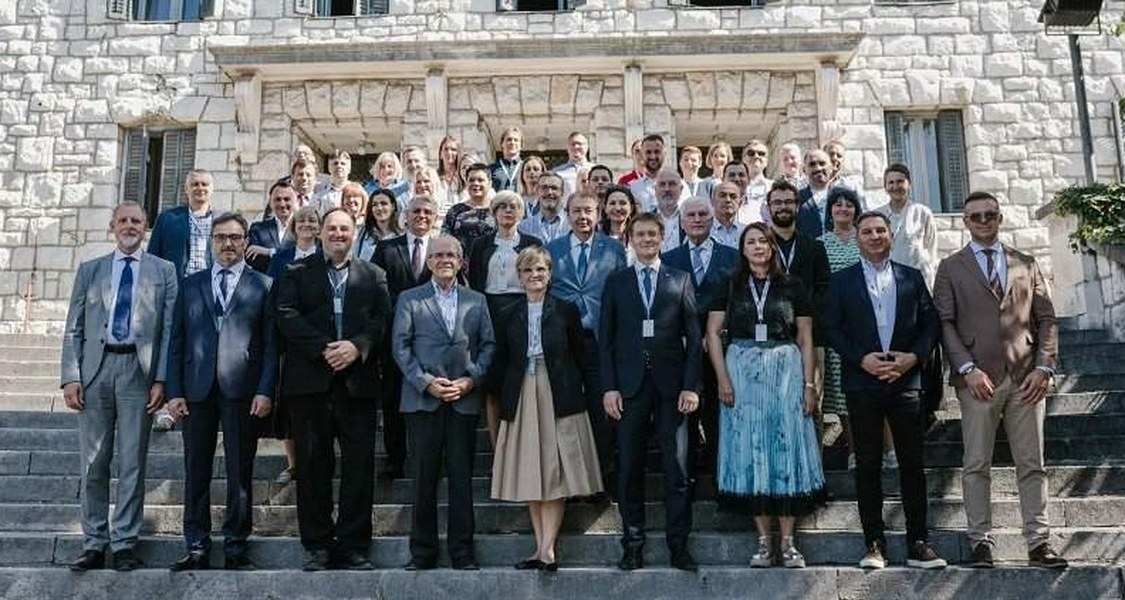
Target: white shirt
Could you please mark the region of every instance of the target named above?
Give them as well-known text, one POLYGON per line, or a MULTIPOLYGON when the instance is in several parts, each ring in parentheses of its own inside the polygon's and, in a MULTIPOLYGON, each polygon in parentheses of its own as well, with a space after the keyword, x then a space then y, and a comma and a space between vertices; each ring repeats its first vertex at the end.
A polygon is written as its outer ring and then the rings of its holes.
POLYGON ((111 278, 111 301, 106 328, 106 341, 118 344, 132 344, 135 339, 133 330, 130 326, 130 332, 126 339, 118 339, 113 336, 113 318, 117 303, 120 282, 126 263, 124 259, 129 256, 135 259, 130 266, 133 278, 133 291, 130 314, 134 314, 137 297, 136 293, 140 270, 140 262, 143 256, 143 250, 139 249, 131 254, 125 254, 119 249, 114 249, 111 278))
POLYGON ((1007 289, 1007 261, 1005 253, 1001 243, 997 241, 991 246, 986 247, 979 244, 975 241, 971 241, 970 245, 979 266, 986 280, 989 281, 991 277, 987 267, 987 258, 983 250, 990 248, 996 252, 993 256, 995 268, 999 277, 1002 289, 1007 289))
POLYGON ((528 345, 527 354, 529 358, 534 357, 538 357, 543 355, 542 341, 542 324, 543 302, 528 302, 528 345))
POLYGON ((651 177, 646 173, 642 173, 638 178, 631 183, 629 187, 632 192, 641 212, 652 212, 657 209, 657 204, 655 196, 655 179, 651 177))
POLYGON ((578 266, 581 253, 581 245, 586 243, 587 260, 588 266, 590 262, 592 262, 593 257, 592 253, 594 236, 591 232, 590 237, 584 242, 580 241, 577 236, 572 233, 569 237, 571 245, 571 249, 570 253, 576 267, 578 266))
POLYGON ((577 181, 577 173, 580 168, 594 166, 588 160, 581 163, 576 163, 569 161, 554 168, 552 172, 560 176, 563 182, 563 198, 567 198, 576 191, 577 181))
POLYGON ((662 253, 668 251, 680 246, 682 242, 680 222, 680 214, 678 210, 670 216, 665 216, 659 212, 655 213, 660 216, 664 224, 664 236, 661 249, 662 253))
POLYGON ((890 259, 894 261, 920 270, 928 286, 932 290, 938 262, 936 228, 930 208, 917 202, 907 202, 900 212, 894 212, 890 204, 881 205, 877 210, 888 217, 893 238, 890 259))
POLYGON ((658 256, 651 265, 646 265, 638 259, 633 266, 637 279, 637 283, 639 292, 646 309, 646 313, 650 311, 656 294, 659 271, 661 266, 661 262, 658 256), (652 273, 650 274, 652 290, 652 296, 646 298, 644 284, 644 273, 646 268, 652 269, 652 273))
POLYGON ((419 237, 413 234, 411 231, 407 230, 405 234, 407 241, 407 259, 412 261, 413 257, 413 252, 415 245, 415 240, 421 240, 421 246, 420 248, 422 264, 424 270, 427 257, 429 236, 425 236, 419 237))
POLYGON ((494 241, 497 247, 490 258, 487 266, 488 270, 486 277, 485 294, 500 294, 523 293, 516 267, 517 252, 515 248, 519 241, 518 233, 515 238, 503 238, 498 235, 494 235, 494 241))
POLYGON ((872 304, 881 345, 884 352, 889 351, 894 328, 897 309, 897 290, 891 261, 887 259, 877 266, 861 257, 861 263, 868 293, 872 304))
POLYGON ((715 219, 712 228, 711 237, 720 244, 736 249, 738 249, 738 245, 741 234, 746 225, 740 224, 736 219, 729 227, 722 225, 718 219, 715 219))
POLYGON ((736 222, 744 226, 756 222, 762 222, 764 218, 767 196, 772 183, 770 179, 760 175, 748 184, 745 193, 745 198, 736 216, 736 222))
POLYGON ((308 250, 303 250, 299 247, 295 247, 294 261, 300 260, 307 257, 313 255, 317 250, 317 246, 315 242, 308 250))
POLYGON ((213 264, 211 270, 212 298, 220 299, 225 313, 227 307, 245 267, 245 261, 240 260, 238 263, 229 267, 224 267, 217 262, 213 264), (219 272, 225 268, 231 272, 227 277, 226 286, 227 293, 225 297, 220 293, 220 282, 222 278, 219 272))
POLYGON ((458 291, 458 286, 453 284, 447 293, 436 281, 431 280, 431 284, 435 291, 435 296, 437 300, 447 331, 451 337, 454 331, 457 313, 458 291))

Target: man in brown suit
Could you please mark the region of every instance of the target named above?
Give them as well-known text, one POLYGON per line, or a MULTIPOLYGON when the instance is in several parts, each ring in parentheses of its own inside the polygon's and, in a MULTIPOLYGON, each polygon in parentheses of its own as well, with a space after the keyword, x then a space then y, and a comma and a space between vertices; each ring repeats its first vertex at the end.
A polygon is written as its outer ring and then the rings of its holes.
POLYGON ((1030 566, 1065 568, 1068 563, 1048 545, 1047 480, 1044 464, 1043 430, 1045 417, 1044 399, 1057 363, 1058 335, 1055 314, 1048 287, 1034 258, 998 242, 998 232, 1002 219, 998 200, 989 193, 973 192, 965 199, 963 220, 973 239, 968 246, 939 263, 933 295, 942 323, 943 344, 951 366, 950 384, 956 388, 961 408, 964 451, 963 462, 963 492, 969 542, 973 548, 969 566, 992 567, 990 475, 997 426, 1003 421, 1017 473, 1024 536, 1028 542, 1030 566))

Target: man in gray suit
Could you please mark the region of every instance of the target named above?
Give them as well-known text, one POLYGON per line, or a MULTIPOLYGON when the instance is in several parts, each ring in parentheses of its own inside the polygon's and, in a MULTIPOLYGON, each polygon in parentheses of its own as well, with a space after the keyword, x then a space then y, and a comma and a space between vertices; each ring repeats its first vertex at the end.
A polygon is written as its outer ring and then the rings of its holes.
POLYGON ((78 572, 105 567, 105 546, 113 550, 114 568, 119 571, 130 571, 143 565, 133 552, 142 525, 146 459, 151 417, 164 403, 165 370, 178 278, 173 263, 141 251, 148 217, 136 202, 123 202, 115 208, 109 225, 118 246, 112 253, 81 263, 75 278, 64 337, 60 369, 64 399, 68 407, 79 412, 79 437, 82 472, 81 497, 84 553, 70 568, 78 572), (119 482, 111 531, 108 516, 110 471, 116 439, 119 482))
POLYGON ((392 353, 404 376, 400 408, 406 420, 414 454, 411 466, 416 483, 410 548, 411 558, 405 568, 410 571, 435 568, 438 549, 437 486, 443 457, 449 484, 448 549, 453 569, 477 570, 473 549, 474 516, 471 484, 476 428, 481 407, 480 389, 495 351, 494 335, 484 295, 456 283, 463 255, 459 241, 448 235, 430 241, 426 263, 432 274, 431 281, 402 293, 398 299, 392 338, 392 353))

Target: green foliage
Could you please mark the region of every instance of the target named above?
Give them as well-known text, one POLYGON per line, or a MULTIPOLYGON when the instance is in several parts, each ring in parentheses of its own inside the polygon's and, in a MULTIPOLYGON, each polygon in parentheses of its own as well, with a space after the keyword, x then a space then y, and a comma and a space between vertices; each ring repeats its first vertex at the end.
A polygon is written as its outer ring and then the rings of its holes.
POLYGON ((1125 245, 1125 183, 1103 184, 1099 183, 1088 186, 1073 186, 1062 190, 1055 195, 1054 202, 1056 211, 1062 215, 1074 215, 1078 217, 1077 230, 1070 236, 1071 246, 1077 250, 1092 243, 1103 244, 1125 245))

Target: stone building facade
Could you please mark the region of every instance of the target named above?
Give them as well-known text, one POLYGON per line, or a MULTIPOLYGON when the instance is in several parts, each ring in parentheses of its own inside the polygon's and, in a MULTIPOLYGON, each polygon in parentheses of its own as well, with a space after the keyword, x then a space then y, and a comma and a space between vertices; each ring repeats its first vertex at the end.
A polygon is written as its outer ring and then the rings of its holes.
MULTIPOLYGON (((628 143, 646 133, 661 133, 675 146, 764 138, 774 147, 793 140, 804 148, 838 137, 847 144, 851 175, 873 199, 881 198, 881 173, 899 141, 887 139, 891 118, 929 127, 936 114, 951 115, 959 143, 945 142, 937 169, 951 156, 963 166, 965 185, 1003 197, 1008 240, 1039 255, 1053 272, 1063 314, 1085 309, 1069 278, 1081 270, 1076 258, 1050 249, 1064 231, 1052 231, 1034 216, 1055 191, 1084 178, 1067 38, 1045 35, 1035 2, 1008 0, 885 3, 878 0, 784 0, 759 6, 700 7, 687 0, 590 0, 563 10, 497 11, 521 4, 491 0, 359 0, 353 5, 366 16, 319 17, 301 13, 339 9, 340 2, 305 0, 0 0, 0 330, 60 328, 77 263, 111 248, 106 231, 111 208, 127 193, 128 166, 148 151, 149 202, 173 202, 177 178, 188 165, 214 172, 216 208, 260 212, 268 185, 287 170, 289 150, 303 140, 325 153, 337 147, 362 154, 422 144, 435 159, 438 141, 448 133, 490 156, 505 125, 520 124, 528 151, 563 148, 569 130, 590 132, 592 159, 623 171, 629 167, 628 143), (206 17, 167 21, 140 21, 164 8, 199 11, 206 17), (169 132, 191 142, 174 162, 169 132)), ((1115 102, 1125 91, 1122 44, 1109 34, 1082 38, 1099 179, 1118 179, 1121 166, 1115 102)), ((955 213, 941 215, 941 250, 950 252, 968 240, 955 213)))

